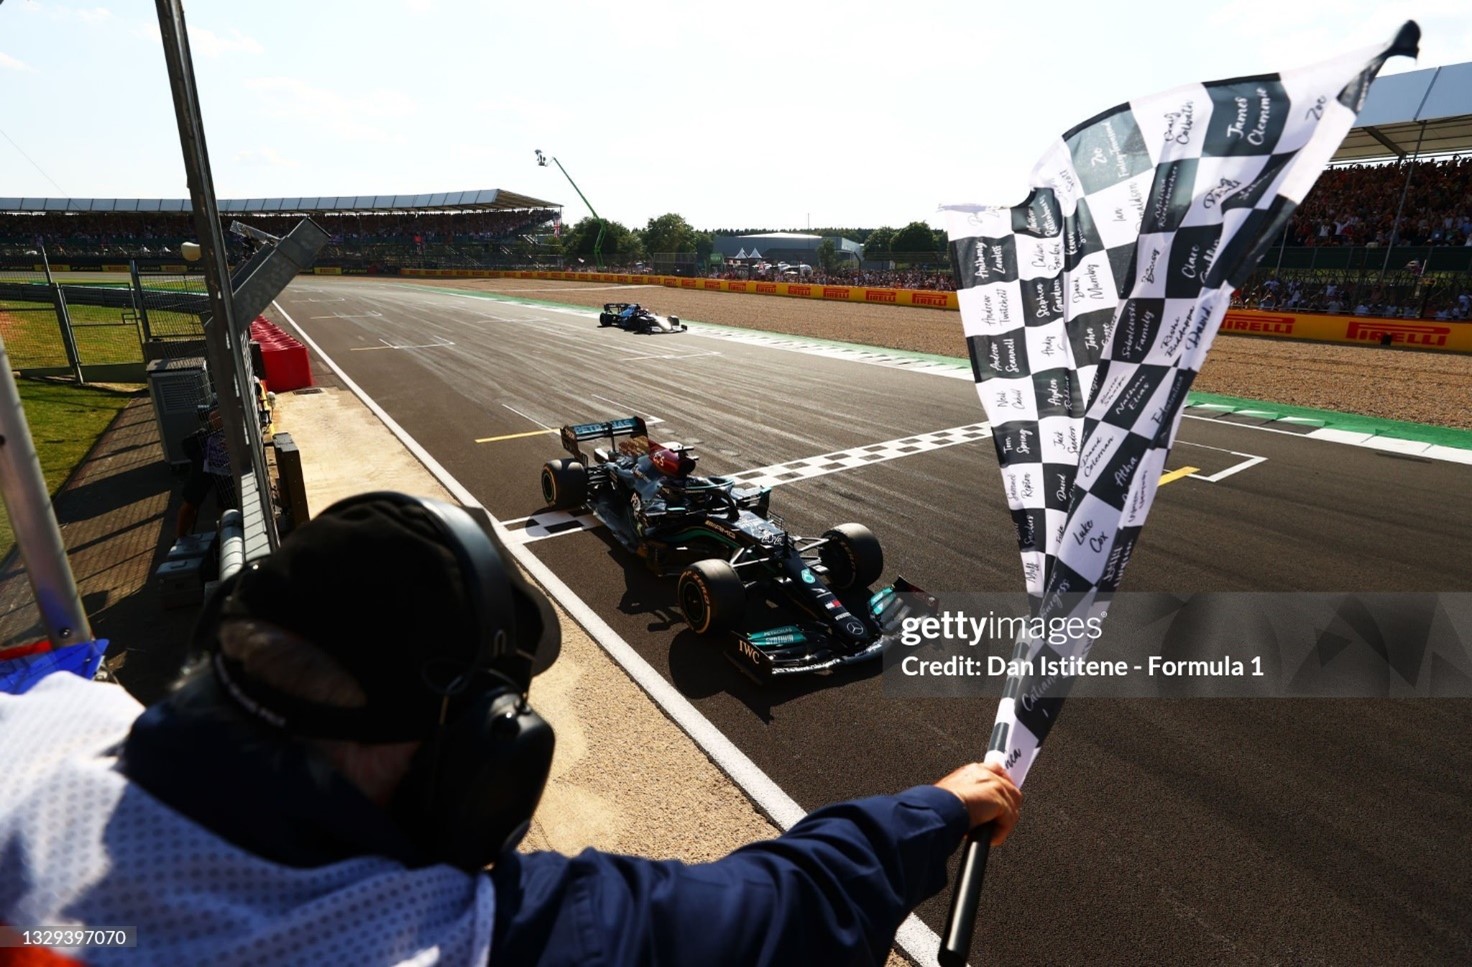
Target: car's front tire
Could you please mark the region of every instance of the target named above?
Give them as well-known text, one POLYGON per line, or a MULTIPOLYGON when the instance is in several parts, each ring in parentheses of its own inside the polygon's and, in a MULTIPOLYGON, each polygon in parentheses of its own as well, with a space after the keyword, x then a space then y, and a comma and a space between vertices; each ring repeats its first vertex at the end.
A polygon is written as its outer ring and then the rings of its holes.
POLYGON ((716 558, 692 563, 681 573, 677 586, 677 600, 687 622, 696 634, 705 635, 730 628, 739 621, 745 606, 745 587, 735 570, 728 562, 716 558))
POLYGON ((578 506, 585 502, 587 491, 587 472, 582 463, 570 457, 546 461, 541 473, 541 485, 543 497, 550 508, 560 510, 578 506))
POLYGON ((882 575, 884 564, 882 548, 874 534, 864 525, 856 523, 843 523, 824 533, 825 542, 819 549, 820 559, 827 571, 827 579, 829 586, 839 591, 868 587, 882 575))

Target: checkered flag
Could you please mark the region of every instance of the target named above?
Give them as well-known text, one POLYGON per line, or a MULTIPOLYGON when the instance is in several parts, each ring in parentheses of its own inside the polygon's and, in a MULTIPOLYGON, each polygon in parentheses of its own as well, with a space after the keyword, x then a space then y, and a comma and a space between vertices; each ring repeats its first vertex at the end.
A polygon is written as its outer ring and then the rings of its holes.
MULTIPOLYGON (((1183 403, 1236 289, 1242 284, 1350 130, 1372 79, 1390 55, 1416 55, 1419 28, 1407 22, 1392 43, 1302 70, 1188 85, 1110 109, 1063 134, 1033 170, 1031 194, 1017 207, 945 206, 963 325, 978 391, 991 425, 1034 616, 1050 619, 1102 617, 1110 594, 1117 589, 1148 513, 1179 423, 1183 403)), ((1066 695, 1071 679, 1032 675, 1008 680, 988 752, 1021 784, 1066 695)), ((1039 639, 1019 640, 1013 658, 1083 656, 1093 641, 1082 636, 1054 649, 1039 639)))
MULTIPOLYGON (((1103 597, 1117 589, 1155 495, 1187 391, 1209 348, 1234 289, 1240 286, 1347 134, 1377 69, 1393 54, 1414 54, 1420 30, 1408 22, 1394 43, 1303 70, 1189 85, 1111 109, 1066 133, 1035 166, 1030 197, 1016 207, 949 206, 945 208, 960 308, 978 392, 990 422, 1035 614, 1047 617, 1103 608, 1103 597)), ((1021 736, 1004 746, 1014 779, 1023 779, 1037 745, 1021 736)))

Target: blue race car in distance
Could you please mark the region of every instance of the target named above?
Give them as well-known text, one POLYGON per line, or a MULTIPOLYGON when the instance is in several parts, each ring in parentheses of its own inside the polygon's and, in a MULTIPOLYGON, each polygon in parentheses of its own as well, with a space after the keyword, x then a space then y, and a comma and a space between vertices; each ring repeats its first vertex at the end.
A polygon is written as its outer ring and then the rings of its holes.
POLYGON ((617 326, 628 331, 646 334, 657 334, 686 331, 687 327, 675 316, 658 315, 636 303, 607 303, 599 316, 599 327, 617 326))
POLYGON ((885 564, 879 542, 868 528, 858 523, 839 524, 815 539, 792 535, 769 509, 770 488, 694 473, 698 457, 685 445, 649 441, 644 421, 636 416, 607 422, 568 425, 561 428, 562 443, 571 456, 546 462, 541 473, 542 494, 550 508, 569 509, 586 504, 626 549, 644 559, 658 575, 678 574, 676 600, 691 629, 702 636, 733 632, 739 664, 763 677, 819 671, 876 658, 898 638, 899 619, 907 608, 901 593, 924 593, 902 578, 868 597, 864 607, 851 609, 838 594, 862 591, 879 578, 885 564), (792 605, 804 618, 781 627, 750 630, 747 602, 755 594, 792 605), (601 439, 605 446, 584 447, 601 439))

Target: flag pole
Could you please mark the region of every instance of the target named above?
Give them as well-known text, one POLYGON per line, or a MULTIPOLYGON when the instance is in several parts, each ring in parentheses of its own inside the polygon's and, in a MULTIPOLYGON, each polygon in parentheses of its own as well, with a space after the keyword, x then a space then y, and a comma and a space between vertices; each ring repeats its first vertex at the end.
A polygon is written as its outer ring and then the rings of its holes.
POLYGON ((995 823, 989 822, 972 830, 967 836, 937 960, 942 967, 961 967, 968 962, 994 827, 995 823))
MULTIPOLYGON (((941 967, 963 967, 969 960, 991 843, 995 830, 995 821, 981 825, 971 830, 965 841, 937 958, 941 967)), ((1010 728, 998 724, 992 731, 987 758, 997 762, 1005 762, 1010 728)), ((1024 634, 1019 634, 1013 647, 1013 662, 1023 659, 1030 653, 1030 639, 1024 634)), ((1019 676, 1010 676, 1004 694, 1004 702, 1010 701, 1020 688, 1019 676)))
POLYGON ((91 628, 70 568, 63 539, 23 407, 4 342, 0 336, 0 494, 8 514, 47 636, 54 648, 93 641, 91 628))

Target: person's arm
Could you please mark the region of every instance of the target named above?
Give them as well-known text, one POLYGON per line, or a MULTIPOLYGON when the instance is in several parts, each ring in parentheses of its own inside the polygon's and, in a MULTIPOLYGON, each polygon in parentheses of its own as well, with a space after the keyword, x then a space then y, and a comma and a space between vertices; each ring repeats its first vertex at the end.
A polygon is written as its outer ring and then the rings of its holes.
POLYGON ((986 821, 1007 811, 1006 830, 1015 822, 1015 808, 982 778, 957 771, 936 786, 920 786, 899 794, 838 804, 815 811, 779 838, 747 846, 718 861, 697 866, 586 851, 573 859, 545 852, 505 858, 492 873, 498 895, 491 963, 719 964, 820 964, 883 963, 900 923, 918 903, 938 892, 946 883, 946 861, 980 814, 986 821), (981 800, 996 800, 990 813, 981 800))

